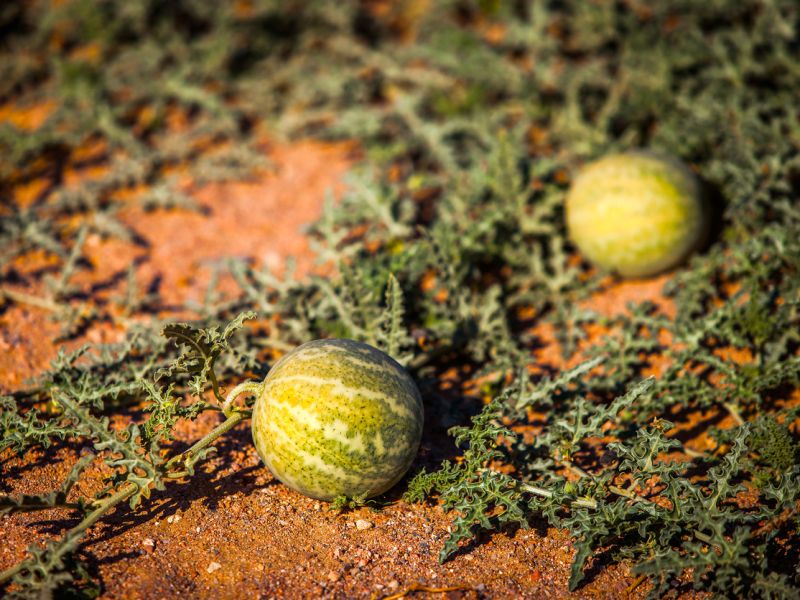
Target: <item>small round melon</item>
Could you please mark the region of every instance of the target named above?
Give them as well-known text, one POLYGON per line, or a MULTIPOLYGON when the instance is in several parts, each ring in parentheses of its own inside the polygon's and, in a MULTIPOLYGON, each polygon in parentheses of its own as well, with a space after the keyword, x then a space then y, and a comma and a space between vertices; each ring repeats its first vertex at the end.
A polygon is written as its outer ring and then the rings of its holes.
POLYGON ((418 450, 423 427, 423 406, 417 387, 404 369, 388 355, 367 344, 345 339, 329 339, 305 343, 280 359, 268 373, 254 407, 252 422, 253 440, 259 455, 275 476, 289 487, 307 496, 327 501, 341 495, 352 497, 371 497, 386 491, 399 481, 411 464, 418 450))
POLYGON ((648 277, 677 266, 702 244, 708 225, 708 214, 697 178, 687 167, 675 160, 641 152, 632 152, 607 156, 587 165, 574 179, 566 199, 566 222, 570 237, 584 255, 596 265, 625 277, 648 277))

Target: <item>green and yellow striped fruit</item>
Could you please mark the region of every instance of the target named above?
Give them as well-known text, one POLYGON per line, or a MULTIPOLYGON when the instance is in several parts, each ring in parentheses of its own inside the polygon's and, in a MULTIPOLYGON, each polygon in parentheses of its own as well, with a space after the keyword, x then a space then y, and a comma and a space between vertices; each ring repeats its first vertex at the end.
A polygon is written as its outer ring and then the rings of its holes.
POLYGON ((632 152, 607 156, 587 165, 574 180, 566 198, 566 222, 570 237, 584 255, 595 264, 625 277, 647 277, 677 266, 703 242, 708 225, 708 215, 698 180, 687 167, 675 160, 641 152, 632 152))
POLYGON ((341 495, 352 497, 371 497, 386 491, 399 481, 411 464, 418 450, 423 427, 423 406, 417 387, 404 369, 388 355, 367 344, 345 339, 329 339, 305 343, 280 359, 268 373, 256 402, 252 418, 252 435, 258 454, 276 477, 288 486, 308 496, 322 500, 330 500, 341 495))

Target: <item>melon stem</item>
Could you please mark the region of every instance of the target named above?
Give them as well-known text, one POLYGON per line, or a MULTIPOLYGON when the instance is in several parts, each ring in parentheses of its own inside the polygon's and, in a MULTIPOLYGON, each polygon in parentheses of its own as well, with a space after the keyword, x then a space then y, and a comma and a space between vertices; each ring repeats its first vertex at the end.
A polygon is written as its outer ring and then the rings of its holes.
POLYGON ((263 383, 254 381, 246 381, 234 387, 228 394, 222 406, 222 410, 226 417, 231 417, 231 406, 234 400, 240 395, 244 393, 248 393, 258 397, 260 394, 263 387, 263 383))

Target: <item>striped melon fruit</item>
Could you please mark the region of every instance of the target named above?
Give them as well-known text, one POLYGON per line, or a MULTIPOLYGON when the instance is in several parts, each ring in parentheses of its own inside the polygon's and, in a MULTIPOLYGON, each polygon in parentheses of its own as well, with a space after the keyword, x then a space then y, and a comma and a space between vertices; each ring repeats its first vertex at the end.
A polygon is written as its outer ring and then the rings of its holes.
POLYGON ((632 152, 608 156, 587 165, 574 180, 566 198, 566 222, 570 237, 585 256, 596 265, 626 277, 647 277, 676 266, 701 244, 708 226, 708 216, 698 180, 689 169, 677 161, 642 152, 632 152))
POLYGON ((416 455, 421 437, 423 421, 422 401, 414 382, 403 368, 386 354, 366 344, 350 340, 332 339, 305 343, 280 359, 268 373, 255 403, 252 419, 252 435, 258 454, 276 477, 289 487, 315 499, 330 500, 341 495, 352 497, 371 497, 388 490, 404 475, 416 455))

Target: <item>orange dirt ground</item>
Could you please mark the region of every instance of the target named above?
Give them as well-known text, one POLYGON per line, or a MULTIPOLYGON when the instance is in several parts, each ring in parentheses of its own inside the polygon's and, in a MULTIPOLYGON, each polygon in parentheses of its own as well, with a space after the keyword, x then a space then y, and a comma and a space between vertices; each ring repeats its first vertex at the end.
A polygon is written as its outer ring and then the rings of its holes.
MULTIPOLYGON (((488 535, 441 566, 436 557, 447 532, 449 518, 438 506, 408 505, 399 500, 405 482, 389 494, 391 504, 376 511, 366 507, 337 515, 321 503, 301 496, 275 481, 259 460, 250 441, 249 424, 242 424, 220 442, 218 456, 205 464, 191 481, 173 483, 133 513, 123 504, 90 531, 81 553, 102 582, 104 598, 125 598, 386 597, 408 592, 409 597, 483 598, 531 598, 554 597, 619 598, 644 596, 645 586, 626 591, 635 579, 625 565, 592 566, 590 581, 573 595, 566 590, 573 551, 566 533, 535 522, 532 529, 488 535), (447 592, 410 591, 413 587, 456 588, 447 592)), ((166 303, 202 299, 214 260, 231 255, 251 257, 258 263, 279 267, 288 255, 297 257, 302 273, 313 267, 312 256, 301 227, 317 218, 327 189, 339 194, 343 188, 343 177, 354 160, 352 146, 304 142, 268 149, 274 168, 254 182, 210 185, 192 193, 209 210, 207 216, 180 210, 145 212, 124 208, 121 218, 138 232, 149 248, 91 237, 86 244, 95 269, 77 279, 79 284, 107 283, 109 296, 119 292, 128 265, 136 260, 138 280, 145 286, 158 277, 166 303)), ((14 304, 0 316, 0 393, 20 388, 24 381, 46 367, 60 346, 52 341, 59 329, 42 309, 14 304)), ((76 458, 78 448, 61 445, 54 450, 30 452, 25 461, 7 455, 0 457, 0 494, 41 493, 58 487, 76 458)), ((0 571, 24 558, 28 545, 57 535, 77 522, 66 510, 54 510, 1 518, 0 571)), ((604 313, 620 310, 628 300, 657 300, 664 278, 611 285, 591 305, 604 313)), ((178 441, 188 443, 207 433, 220 417, 207 413, 178 431, 178 441)), ((94 326, 81 338, 66 345, 117 340, 124 334, 123 326, 94 326)), ((427 437, 420 456, 454 455, 455 448, 437 449, 436 444, 452 444, 447 438, 427 437)), ((102 473, 96 467, 78 487, 88 494, 97 489, 102 473)), ((554 358, 553 343, 538 350, 542 361, 554 358)))

